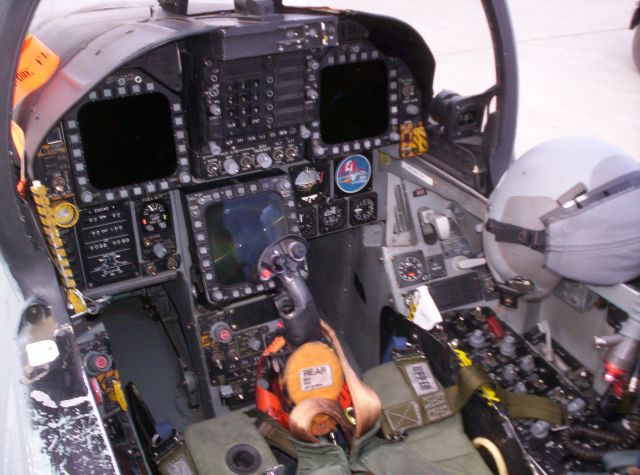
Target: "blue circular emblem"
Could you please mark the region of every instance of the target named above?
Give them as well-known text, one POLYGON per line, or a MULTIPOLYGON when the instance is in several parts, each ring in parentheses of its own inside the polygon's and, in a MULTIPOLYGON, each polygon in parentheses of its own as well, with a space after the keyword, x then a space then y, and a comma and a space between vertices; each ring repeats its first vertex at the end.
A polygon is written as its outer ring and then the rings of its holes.
POLYGON ((339 189, 344 192, 350 194, 358 192, 365 188, 369 182, 371 175, 371 165, 368 159, 362 155, 352 155, 341 161, 336 170, 336 183, 339 189))

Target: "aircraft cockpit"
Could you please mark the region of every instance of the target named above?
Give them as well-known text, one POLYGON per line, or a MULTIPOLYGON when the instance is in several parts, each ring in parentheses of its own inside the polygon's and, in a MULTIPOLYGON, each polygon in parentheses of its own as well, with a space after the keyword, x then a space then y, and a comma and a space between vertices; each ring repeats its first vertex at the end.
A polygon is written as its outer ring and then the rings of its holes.
MULTIPOLYGON (((412 27, 396 19, 361 12, 285 6, 272 0, 236 0, 234 9, 222 10, 180 0, 161 0, 155 6, 81 11, 44 22, 30 32, 39 65, 56 60, 46 80, 15 104, 12 118, 25 140, 11 165, 20 225, 14 232, 28 236, 43 272, 32 281, 36 296, 28 302, 17 335, 26 360, 21 376, 29 403, 35 448, 27 450, 48 473, 195 474, 553 474, 613 471, 613 453, 637 453, 640 431, 637 395, 639 330, 638 279, 640 165, 621 151, 597 140, 562 139, 543 144, 513 163, 516 103, 515 49, 504 1, 483 0, 496 51, 496 84, 473 97, 433 88, 436 61, 424 39, 412 27)), ((18 78, 17 87, 28 81, 33 68, 18 78)))

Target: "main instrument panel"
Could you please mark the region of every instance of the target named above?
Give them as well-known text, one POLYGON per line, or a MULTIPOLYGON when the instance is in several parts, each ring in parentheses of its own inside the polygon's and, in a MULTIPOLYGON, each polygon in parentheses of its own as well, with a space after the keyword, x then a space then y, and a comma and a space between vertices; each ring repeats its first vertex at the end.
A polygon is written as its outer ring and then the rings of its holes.
POLYGON ((252 226, 261 223, 259 211, 272 210, 277 221, 266 234, 298 233, 308 239, 374 222, 383 215, 374 183, 374 151, 381 146, 399 143, 402 124, 420 127, 423 114, 418 106, 424 92, 402 59, 385 54, 367 38, 367 30, 346 19, 344 24, 336 17, 321 21, 309 16, 289 24, 273 38, 243 27, 221 34, 201 34, 156 48, 99 81, 65 113, 41 146, 34 163, 35 175, 47 188, 74 276, 81 290, 92 293, 121 291, 172 278, 182 265, 185 250, 180 241, 188 244, 208 304, 216 306, 268 290, 253 278, 250 263, 257 256, 243 254, 260 235, 252 226), (241 39, 243 44, 255 45, 253 54, 234 46, 241 39), (241 227, 226 220, 229 215, 244 216, 241 227))

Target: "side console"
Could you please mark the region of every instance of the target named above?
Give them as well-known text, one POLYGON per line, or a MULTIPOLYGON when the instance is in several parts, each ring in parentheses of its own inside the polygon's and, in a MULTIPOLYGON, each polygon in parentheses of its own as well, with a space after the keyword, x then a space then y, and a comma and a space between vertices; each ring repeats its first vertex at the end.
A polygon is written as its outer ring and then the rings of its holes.
MULTIPOLYGON (((443 314, 444 328, 452 346, 465 352, 475 364, 481 367, 501 386, 510 391, 547 397, 562 405, 568 424, 577 423, 595 428, 605 428, 607 423, 599 411, 600 398, 593 388, 593 375, 564 349, 553 341, 548 348, 545 336, 536 328, 521 336, 498 318, 489 307, 476 307, 457 310, 443 314)), ((603 471, 601 464, 581 461, 570 455, 564 448, 561 439, 561 431, 556 431, 549 423, 539 420, 511 420, 524 450, 544 473, 591 472, 603 471)))

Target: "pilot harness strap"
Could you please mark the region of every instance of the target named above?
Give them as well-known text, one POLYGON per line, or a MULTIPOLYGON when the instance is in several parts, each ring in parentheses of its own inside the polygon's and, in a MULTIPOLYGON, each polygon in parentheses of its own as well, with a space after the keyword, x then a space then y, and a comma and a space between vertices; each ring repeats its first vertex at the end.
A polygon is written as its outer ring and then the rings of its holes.
POLYGON ((309 398, 296 405, 288 415, 281 404, 281 398, 274 392, 262 386, 260 381, 264 375, 267 357, 282 350, 286 343, 283 337, 277 337, 265 350, 258 364, 256 395, 256 404, 257 408, 280 423, 284 428, 288 428, 295 437, 306 442, 316 442, 320 441, 312 431, 312 422, 317 415, 325 414, 340 425, 348 440, 360 438, 368 430, 375 425, 381 413, 381 406, 379 398, 371 388, 362 382, 350 365, 345 355, 341 345, 333 329, 325 322, 321 320, 321 328, 324 336, 337 355, 344 374, 344 386, 338 401, 316 398, 309 398))
MULTIPOLYGON (((415 350, 408 352, 394 351, 394 360, 404 380, 387 380, 388 386, 399 388, 402 384, 411 387, 413 392, 410 400, 398 402, 382 410, 382 432, 388 438, 399 438, 409 430, 437 422, 460 411, 478 389, 484 389, 493 402, 503 401, 511 418, 516 419, 530 418, 544 420, 553 424, 561 424, 563 420, 560 406, 549 399, 542 397, 508 392, 494 382, 480 367, 472 365, 460 367, 458 375, 459 384, 440 389, 423 353, 415 350)), ((295 448, 289 439, 291 433, 286 428, 270 423, 268 419, 260 420, 258 426, 265 438, 289 455, 295 457, 295 448)), ((313 406, 302 408, 313 413, 313 406)), ((313 440, 305 437, 307 441, 313 440)))
MULTIPOLYGON (((402 437, 390 438, 380 437, 380 430, 384 417, 359 439, 353 439, 348 451, 329 440, 322 440, 318 443, 309 443, 298 440, 291 432, 264 414, 256 423, 259 431, 271 447, 280 450, 298 461, 296 474, 303 475, 349 475, 353 473, 386 474, 404 474, 427 473, 431 475, 461 475, 465 474, 487 475, 491 473, 464 433, 460 414, 454 414, 435 423, 416 428, 405 441, 402 437)), ((395 363, 389 363, 369 370, 364 376, 364 380, 370 387, 375 388, 384 408, 411 398, 411 389, 395 363)))
MULTIPOLYGON (((562 414, 560 406, 551 400, 542 397, 508 392, 498 385, 480 368, 473 365, 460 367, 458 375, 458 384, 442 389, 437 383, 423 353, 415 349, 407 351, 394 351, 393 355, 397 366, 406 382, 412 389, 412 399, 383 408, 382 431, 387 438, 402 438, 406 431, 436 422, 459 412, 467 403, 476 390, 481 389, 494 402, 502 401, 507 407, 510 417, 514 419, 530 418, 544 420, 553 424, 562 424, 562 414), (486 390, 494 387, 494 391, 486 390)), ((392 380, 388 384, 395 384, 392 380)))

